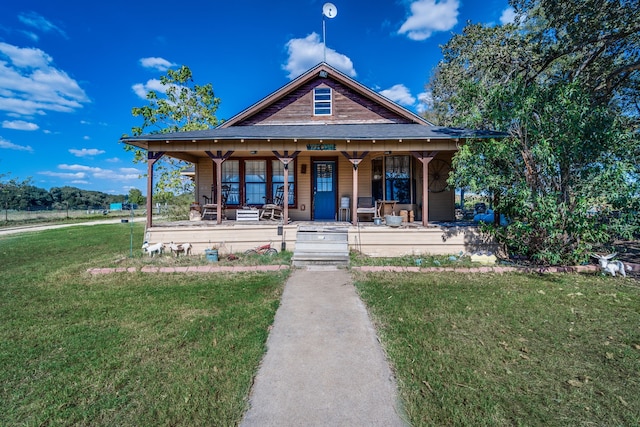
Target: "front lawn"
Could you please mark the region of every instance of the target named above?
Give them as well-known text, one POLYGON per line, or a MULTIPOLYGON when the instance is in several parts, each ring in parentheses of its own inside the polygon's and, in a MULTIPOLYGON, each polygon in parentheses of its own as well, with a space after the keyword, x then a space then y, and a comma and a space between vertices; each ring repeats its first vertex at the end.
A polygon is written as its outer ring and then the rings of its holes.
POLYGON ((552 275, 428 273, 358 273, 357 287, 375 320, 385 349, 397 373, 401 395, 413 426, 450 425, 490 426, 535 425, 543 426, 618 425, 640 425, 640 288, 637 281, 591 275, 552 275))
MULTIPOLYGON (((250 274, 115 274, 93 277, 86 273, 87 268, 126 262, 130 247, 130 226, 114 225, 69 228, 0 238, 0 384, 0 425, 233 425, 241 419, 251 384, 265 350, 265 342, 278 305, 286 273, 250 274)), ((135 241, 142 241, 142 227, 135 226, 135 241)), ((142 257, 136 244, 135 257, 142 257)))

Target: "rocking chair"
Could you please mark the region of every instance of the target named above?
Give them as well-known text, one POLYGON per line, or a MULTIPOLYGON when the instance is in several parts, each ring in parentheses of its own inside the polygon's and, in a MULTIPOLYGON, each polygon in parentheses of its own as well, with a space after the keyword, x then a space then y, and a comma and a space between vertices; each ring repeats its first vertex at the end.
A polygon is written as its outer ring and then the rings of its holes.
MULTIPOLYGON (((215 193, 215 190, 212 186, 212 194, 211 201, 214 203, 205 203, 203 206, 201 218, 205 220, 213 220, 217 219, 217 210, 218 206, 216 202, 217 200, 215 193)), ((222 185, 222 201, 221 206, 222 218, 226 218, 225 213, 226 205, 230 190, 230 185, 222 185)), ((205 197, 206 201, 208 202, 210 198, 205 197)))
POLYGON ((276 190, 272 203, 266 203, 262 206, 261 211, 260 219, 279 220, 283 219, 284 201, 284 186, 279 186, 276 190))

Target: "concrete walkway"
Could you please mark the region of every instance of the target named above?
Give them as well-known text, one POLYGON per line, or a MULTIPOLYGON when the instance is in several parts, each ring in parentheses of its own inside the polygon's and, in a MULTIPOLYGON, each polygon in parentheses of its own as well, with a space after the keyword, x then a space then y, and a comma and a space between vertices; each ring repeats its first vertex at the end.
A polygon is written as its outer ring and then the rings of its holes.
POLYGON ((274 325, 267 342, 268 350, 259 369, 250 398, 250 407, 240 426, 406 426, 397 397, 395 382, 365 307, 356 292, 347 270, 324 267, 293 270, 285 286, 280 308, 276 313, 274 325))

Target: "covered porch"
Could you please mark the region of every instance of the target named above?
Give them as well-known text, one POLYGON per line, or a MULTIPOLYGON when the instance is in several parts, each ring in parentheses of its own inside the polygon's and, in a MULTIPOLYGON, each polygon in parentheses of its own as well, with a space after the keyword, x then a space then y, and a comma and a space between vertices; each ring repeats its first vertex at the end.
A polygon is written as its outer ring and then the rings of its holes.
MULTIPOLYGON (((195 170, 194 178, 195 184, 194 205, 207 212, 219 223, 224 219, 241 219, 246 211, 263 209, 265 204, 273 204, 277 194, 281 195, 278 219, 285 223, 292 221, 322 221, 341 220, 355 224, 387 215, 399 215, 402 211, 426 228, 430 221, 454 221, 454 191, 446 185, 453 156, 465 135, 456 135, 449 129, 421 129, 422 135, 410 135, 416 128, 407 126, 397 128, 397 136, 392 139, 375 139, 376 131, 382 131, 382 125, 352 126, 334 126, 330 128, 342 127, 348 138, 330 139, 322 135, 329 126, 277 126, 300 136, 277 141, 267 137, 202 140, 198 132, 185 132, 179 137, 192 140, 148 141, 144 148, 148 149, 148 195, 153 193, 153 164, 165 155, 193 163, 195 170), (160 151, 165 145, 170 143, 172 152, 160 151), (310 137, 309 131, 319 134, 310 137), (367 213, 366 206, 373 208, 367 213)), ((261 126, 260 131, 271 132, 275 126, 261 126)), ((147 212, 153 205, 152 197, 147 199, 147 212)), ((148 228, 153 226, 152 218, 148 217, 148 228)))

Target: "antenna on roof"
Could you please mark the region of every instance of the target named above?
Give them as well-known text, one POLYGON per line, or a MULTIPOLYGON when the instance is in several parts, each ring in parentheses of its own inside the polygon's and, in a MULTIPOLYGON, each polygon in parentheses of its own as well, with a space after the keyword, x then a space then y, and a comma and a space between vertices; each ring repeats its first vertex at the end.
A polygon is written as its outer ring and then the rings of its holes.
POLYGON ((323 61, 326 62, 326 34, 325 17, 330 18, 334 18, 337 14, 337 10, 336 6, 331 3, 325 3, 323 6, 323 53, 324 57, 323 61))

